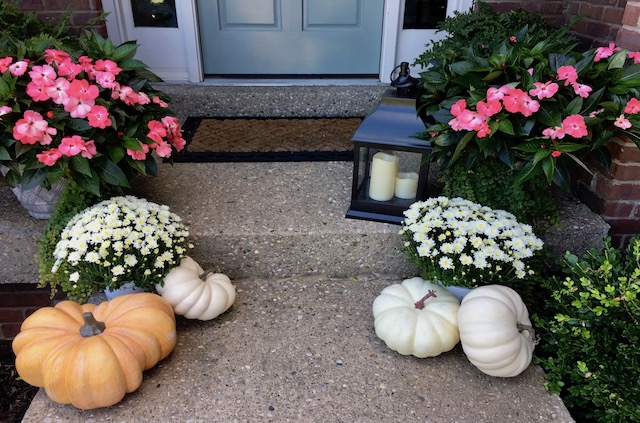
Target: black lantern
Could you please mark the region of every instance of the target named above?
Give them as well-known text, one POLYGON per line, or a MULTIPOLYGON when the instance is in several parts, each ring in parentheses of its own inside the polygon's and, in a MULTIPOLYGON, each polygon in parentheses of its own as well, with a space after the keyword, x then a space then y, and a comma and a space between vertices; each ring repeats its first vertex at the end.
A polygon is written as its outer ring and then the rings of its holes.
POLYGON ((428 157, 432 148, 429 142, 415 138, 413 135, 426 129, 416 112, 415 97, 408 97, 388 88, 377 106, 363 121, 352 138, 354 149, 354 165, 351 204, 345 217, 399 224, 404 218, 403 213, 413 202, 427 199, 428 157))

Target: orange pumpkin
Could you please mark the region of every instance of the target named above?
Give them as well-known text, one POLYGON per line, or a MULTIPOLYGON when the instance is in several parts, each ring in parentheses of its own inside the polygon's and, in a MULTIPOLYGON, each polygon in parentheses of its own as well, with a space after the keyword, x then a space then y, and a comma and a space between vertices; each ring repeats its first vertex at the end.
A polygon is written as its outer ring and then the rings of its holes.
POLYGON ((12 345, 16 358, 16 369, 21 378, 31 385, 44 388, 48 396, 55 402, 72 405, 81 409, 93 409, 117 404, 125 395, 137 389, 142 381, 142 371, 154 366, 172 351, 176 343, 176 330, 175 317, 172 307, 159 296, 151 293, 138 293, 121 296, 99 305, 89 304, 81 305, 71 301, 62 301, 54 307, 43 307, 25 319, 12 345))

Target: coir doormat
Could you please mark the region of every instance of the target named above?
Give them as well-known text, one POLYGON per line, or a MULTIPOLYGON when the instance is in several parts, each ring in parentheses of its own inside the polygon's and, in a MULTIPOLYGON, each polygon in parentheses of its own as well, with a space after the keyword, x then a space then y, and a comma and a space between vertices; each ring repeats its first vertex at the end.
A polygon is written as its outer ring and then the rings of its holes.
POLYGON ((239 162, 290 161, 353 161, 353 148, 351 139, 361 122, 361 118, 217 118, 188 117, 183 126, 183 136, 187 143, 184 151, 173 157, 173 162, 239 162))

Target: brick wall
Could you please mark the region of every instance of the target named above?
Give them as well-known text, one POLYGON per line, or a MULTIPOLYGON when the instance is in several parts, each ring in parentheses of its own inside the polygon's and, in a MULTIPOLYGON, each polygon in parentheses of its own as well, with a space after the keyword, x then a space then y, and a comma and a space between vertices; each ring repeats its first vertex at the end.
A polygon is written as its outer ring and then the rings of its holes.
POLYGON ((86 29, 91 29, 95 30, 105 37, 107 34, 105 24, 95 25, 90 24, 88 21, 99 16, 102 12, 102 4, 101 0, 20 0, 19 5, 21 10, 35 13, 39 18, 44 20, 61 17, 67 10, 71 10, 70 24, 72 28, 77 30, 86 29))
POLYGON ((4 340, 11 339, 18 334, 23 320, 40 307, 47 306, 51 304, 49 289, 37 289, 34 284, 0 284, 0 340, 4 340))

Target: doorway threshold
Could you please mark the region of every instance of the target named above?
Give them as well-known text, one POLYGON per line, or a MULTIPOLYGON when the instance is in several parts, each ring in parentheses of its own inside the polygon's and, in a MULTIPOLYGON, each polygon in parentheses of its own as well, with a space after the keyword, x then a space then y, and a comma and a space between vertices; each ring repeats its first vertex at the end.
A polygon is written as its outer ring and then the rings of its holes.
POLYGON ((216 77, 207 77, 197 85, 216 86, 374 86, 385 85, 379 79, 374 77, 368 78, 238 78, 216 77))

